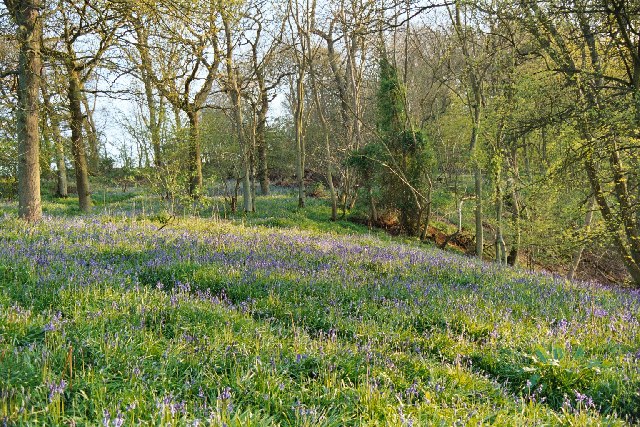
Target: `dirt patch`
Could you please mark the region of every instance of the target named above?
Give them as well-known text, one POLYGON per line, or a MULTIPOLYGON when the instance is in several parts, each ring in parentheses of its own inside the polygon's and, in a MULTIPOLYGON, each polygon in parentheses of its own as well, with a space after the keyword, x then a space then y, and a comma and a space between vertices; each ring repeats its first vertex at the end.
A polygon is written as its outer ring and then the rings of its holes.
MULTIPOLYGON (((475 250, 475 242, 473 237, 466 229, 459 233, 448 234, 441 230, 429 224, 426 235, 426 240, 432 242, 437 246, 441 248, 450 248, 466 254, 472 254, 475 250)), ((370 227, 381 229, 393 236, 399 236, 402 232, 399 219, 397 215, 393 213, 385 213, 380 215, 377 221, 373 223, 368 217, 358 217, 354 216, 350 218, 350 221, 370 227)), ((436 219, 440 221, 444 221, 441 217, 436 219)))
POLYGON ((595 280, 601 283, 606 284, 622 285, 628 282, 630 279, 629 275, 621 259, 614 251, 608 249, 604 249, 599 251, 590 250, 586 250, 583 254, 577 273, 577 278, 584 280, 595 280))
POLYGON ((446 234, 441 230, 430 225, 429 224, 427 231, 427 239, 433 242, 442 249, 451 248, 466 254, 473 254, 475 251, 475 246, 473 238, 468 231, 464 230, 450 234, 446 234))
POLYGON ((380 215, 377 221, 371 221, 369 217, 355 216, 350 216, 349 221, 359 224, 364 225, 370 228, 376 228, 384 230, 389 234, 393 236, 397 236, 401 234, 401 228, 399 220, 397 215, 390 213, 386 213, 380 215))

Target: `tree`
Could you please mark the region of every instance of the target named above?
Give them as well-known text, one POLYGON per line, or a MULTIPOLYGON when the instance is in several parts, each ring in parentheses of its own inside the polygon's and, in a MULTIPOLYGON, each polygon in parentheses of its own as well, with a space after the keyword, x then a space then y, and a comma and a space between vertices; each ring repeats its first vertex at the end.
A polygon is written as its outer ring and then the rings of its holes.
POLYGON ((88 213, 92 206, 86 145, 83 130, 85 126, 85 118, 90 112, 83 109, 83 103, 86 98, 85 89, 86 82, 90 79, 113 42, 121 21, 120 16, 101 2, 91 2, 87 0, 78 3, 60 0, 52 18, 52 25, 60 25, 61 35, 46 41, 45 52, 48 57, 59 62, 66 72, 68 109, 70 114, 71 144, 80 210, 88 213))
POLYGON ((429 223, 431 182, 428 170, 430 164, 426 141, 422 133, 414 129, 411 118, 406 111, 406 94, 397 69, 383 53, 380 63, 379 88, 377 92, 377 125, 383 156, 377 160, 384 168, 381 185, 385 190, 385 200, 389 206, 399 210, 401 229, 411 235, 423 235, 423 214, 427 213, 425 229, 429 223))
MULTIPOLYGON (((136 3, 131 6, 130 19, 137 30, 137 42, 141 55, 142 78, 151 80, 161 96, 169 102, 174 110, 176 128, 180 127, 180 112, 184 113, 188 120, 188 152, 187 167, 189 176, 188 191, 191 196, 196 197, 201 193, 203 182, 201 152, 199 131, 201 111, 205 108, 207 99, 211 92, 219 71, 221 57, 213 52, 218 52, 218 34, 220 30, 220 13, 224 4, 214 1, 172 3, 156 2, 152 6, 136 3), (148 27, 139 28, 141 21, 148 27)), ((157 119, 151 121, 154 139, 158 124, 157 119)), ((149 108, 154 110, 154 103, 147 100, 149 108)), ((224 6, 231 8, 233 2, 224 6)), ((145 86, 145 92, 151 88, 145 86)))
POLYGON ((49 131, 53 140, 55 155, 57 183, 56 188, 56 195, 65 199, 68 195, 67 168, 66 167, 64 141, 60 130, 61 122, 60 114, 56 109, 52 101, 52 94, 48 87, 52 82, 47 80, 43 70, 41 89, 43 102, 48 122, 47 128, 49 131))
POLYGON ((257 166, 256 174, 260 184, 262 194, 269 195, 269 171, 267 154, 268 148, 266 139, 267 125, 267 116, 271 102, 274 96, 272 92, 279 86, 286 73, 277 70, 277 60, 276 56, 284 51, 279 39, 285 28, 285 22, 284 18, 274 29, 276 34, 269 37, 266 33, 270 26, 277 24, 277 20, 267 21, 262 10, 265 6, 263 2, 256 2, 251 6, 256 9, 248 17, 252 23, 249 35, 244 36, 251 49, 251 75, 247 90, 243 93, 251 106, 252 118, 252 145, 258 153, 255 153, 257 166))
MULTIPOLYGON (((317 114, 321 123, 323 134, 326 159, 326 179, 329 189, 331 204, 331 221, 337 221, 337 207, 338 203, 336 191, 334 185, 334 156, 331 141, 331 130, 325 109, 327 102, 323 102, 322 96, 323 92, 320 86, 318 71, 316 63, 318 59, 316 53, 318 49, 310 49, 312 51, 308 59, 309 65, 309 71, 311 82, 311 88, 313 92, 313 98, 317 114)), ((372 209, 372 221, 377 223, 377 214, 372 209)), ((307 34, 307 44, 311 46, 310 34, 307 34)))
POLYGON ((302 209, 305 205, 305 173, 306 145, 304 133, 305 121, 305 79, 308 63, 308 41, 305 35, 309 33, 313 7, 316 3, 310 4, 308 0, 302 5, 296 1, 288 0, 288 17, 289 27, 292 39, 292 55, 295 66, 295 77, 291 78, 290 83, 293 115, 294 133, 296 148, 296 174, 298 185, 298 207, 302 209))
POLYGON ((469 148, 472 157, 474 174, 475 198, 476 207, 475 212, 475 223, 476 257, 483 258, 484 242, 482 192, 482 170, 480 160, 480 148, 478 142, 482 111, 484 105, 483 84, 483 79, 491 59, 487 52, 482 49, 482 40, 478 38, 473 29, 462 20, 467 17, 460 1, 455 1, 453 13, 450 11, 455 32, 464 60, 465 66, 464 71, 467 84, 466 97, 470 113, 472 127, 469 148))
MULTIPOLYGON (((638 190, 632 191, 640 180, 635 139, 638 126, 635 117, 639 117, 638 87, 640 87, 640 59, 637 55, 637 43, 631 36, 635 30, 632 17, 635 10, 625 2, 593 2, 584 0, 568 4, 557 1, 534 2, 528 1, 521 2, 515 12, 537 43, 535 47, 552 64, 551 71, 563 75, 567 85, 573 89, 576 103, 573 120, 582 140, 577 153, 587 175, 588 182, 609 234, 636 286, 640 288, 640 222, 638 217, 639 199, 638 190), (617 52, 617 58, 610 59, 603 57, 604 52, 617 52), (617 59, 624 67, 611 66, 617 59), (628 117, 627 111, 633 111, 634 117, 628 117)), ((511 9, 504 9, 503 18, 516 16, 511 9)))
POLYGON ((42 25, 40 13, 41 5, 39 0, 3 0, 17 27, 16 35, 19 47, 18 82, 18 99, 17 124, 18 146, 18 174, 19 216, 28 221, 36 221, 41 218, 42 212, 40 190, 40 163, 39 94, 42 62, 41 58, 42 25))
POLYGON ((232 16, 224 12, 222 18, 224 30, 226 46, 225 62, 226 66, 226 73, 225 90, 229 97, 231 102, 232 115, 237 138, 241 151, 242 171, 243 207, 245 212, 249 212, 253 210, 252 195, 251 187, 253 164, 253 149, 246 137, 244 126, 242 82, 240 80, 240 73, 234 62, 234 44, 231 23, 232 16))
POLYGON ((140 72, 139 76, 144 86, 144 93, 148 111, 148 126, 150 133, 155 166, 162 174, 163 160, 160 134, 161 126, 161 115, 160 110, 154 94, 152 62, 149 50, 149 27, 150 23, 143 14, 139 14, 131 19, 137 38, 136 48, 139 56, 139 66, 140 72))
MULTIPOLYGON (((339 102, 339 126, 334 131, 339 138, 339 150, 344 158, 350 153, 359 151, 364 144, 364 130, 369 123, 365 118, 366 105, 364 101, 367 84, 372 82, 366 76, 366 68, 370 65, 368 56, 372 53, 372 40, 382 24, 379 14, 383 14, 386 7, 381 3, 374 1, 355 1, 335 0, 327 3, 325 19, 315 18, 311 30, 325 43, 327 60, 334 83, 332 90, 336 92, 339 102)), ((352 207, 355 203, 357 195, 355 190, 357 185, 355 177, 349 166, 336 171, 340 175, 342 215, 346 214, 347 207, 352 207)), ((334 164, 342 163, 338 158, 334 164)))

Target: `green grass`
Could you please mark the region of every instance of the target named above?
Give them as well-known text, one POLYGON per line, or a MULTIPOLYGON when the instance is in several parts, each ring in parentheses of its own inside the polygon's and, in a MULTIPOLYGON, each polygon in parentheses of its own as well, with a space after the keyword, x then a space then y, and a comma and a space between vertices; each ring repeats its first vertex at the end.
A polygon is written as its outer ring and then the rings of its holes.
POLYGON ((566 282, 549 275, 532 275, 398 240, 350 223, 328 221, 329 209, 322 200, 309 200, 308 208, 298 210, 295 199, 282 194, 259 199, 258 213, 211 220, 215 199, 170 220, 160 214, 168 205, 137 192, 124 196, 114 193, 87 218, 76 216, 70 201, 47 201, 44 207, 57 213, 34 226, 16 220, 13 205, 1 205, 0 222, 0 407, 0 420, 10 425, 228 425, 336 426, 457 425, 625 425, 640 421, 640 372, 638 368, 640 299, 637 293, 566 282))

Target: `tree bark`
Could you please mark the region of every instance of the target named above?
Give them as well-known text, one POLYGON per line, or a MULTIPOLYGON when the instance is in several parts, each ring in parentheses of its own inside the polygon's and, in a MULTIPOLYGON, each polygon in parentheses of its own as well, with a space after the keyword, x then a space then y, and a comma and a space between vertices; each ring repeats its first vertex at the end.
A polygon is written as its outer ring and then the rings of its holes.
POLYGON ((64 151, 64 145, 63 138, 60 131, 60 118, 54 109, 51 103, 51 96, 46 86, 46 79, 43 70, 42 77, 42 84, 41 89, 44 106, 48 117, 50 131, 54 142, 55 157, 57 170, 56 175, 57 180, 56 187, 56 196, 64 198, 68 197, 68 183, 66 165, 64 151))
MULTIPOLYGON (((262 70, 257 70, 256 74, 260 92, 260 105, 257 116, 256 133, 256 147, 258 155, 257 163, 258 165, 257 175, 260 182, 261 192, 264 195, 269 195, 269 185, 270 187, 268 168, 266 133, 266 126, 267 114, 269 106, 269 100, 264 77, 262 70)), ((253 60, 257 63, 257 59, 253 60)))
POLYGON ((228 92, 232 102, 233 115, 234 119, 234 124, 238 141, 242 154, 242 165, 243 171, 242 180, 243 206, 244 212, 248 212, 252 211, 251 170, 251 150, 249 144, 247 143, 243 127, 242 100, 239 87, 236 78, 235 71, 230 68, 228 70, 228 77, 230 80, 228 83, 228 92))
POLYGON ((198 195, 202 189, 203 181, 200 144, 199 135, 199 112, 192 110, 187 112, 189 123, 189 158, 188 162, 189 168, 189 195, 193 197, 198 195))
POLYGON ((251 212, 256 212, 256 207, 255 203, 256 199, 256 167, 255 150, 255 134, 251 142, 249 153, 249 164, 250 186, 251 212))
POLYGON ((82 92, 82 102, 85 114, 84 121, 85 129, 87 137, 89 152, 88 160, 90 173, 94 175, 98 173, 99 169, 99 143, 96 126, 93 117, 93 111, 90 107, 86 94, 82 92))
MULTIPOLYGON (((517 265, 521 242, 521 214, 520 195, 518 189, 518 182, 520 177, 518 159, 518 146, 516 143, 517 140, 511 139, 509 160, 510 168, 510 175, 506 182, 510 189, 512 209, 511 222, 513 232, 513 236, 510 249, 506 261, 508 265, 513 266, 517 265)), ((523 145, 526 153, 526 142, 523 137, 523 145)))
POLYGON ((270 183, 268 169, 267 146, 265 135, 265 132, 258 130, 256 135, 257 139, 256 145, 257 149, 258 159, 258 166, 257 173, 260 184, 261 194, 265 195, 269 195, 270 191, 270 183))
POLYGON ((152 66, 149 54, 148 41, 148 30, 141 25, 136 25, 135 28, 138 39, 137 47, 140 58, 141 77, 144 85, 145 96, 149 113, 149 128, 154 157, 154 166, 159 170, 163 167, 163 162, 161 150, 160 129, 160 123, 158 110, 156 100, 153 93, 153 82, 150 76, 152 72, 152 66))
POLYGON ((305 166, 305 144, 303 132, 304 104, 304 72, 302 67, 296 79, 296 101, 294 115, 294 126, 296 146, 296 173, 298 184, 298 207, 302 209, 305 205, 305 186, 304 182, 305 166))
POLYGON ((484 245, 483 227, 482 220, 483 216, 482 209, 482 174, 480 166, 477 160, 474 169, 475 198, 476 205, 475 212, 475 227, 476 249, 476 256, 482 260, 483 255, 484 245))
POLYGON ((267 107, 263 106, 258 113, 258 124, 256 128, 256 149, 258 153, 258 170, 257 172, 260 183, 260 191, 265 196, 269 194, 269 165, 267 157, 267 146, 266 129, 267 117, 268 99, 267 101, 267 107))
POLYGON ((182 125, 181 112, 180 108, 172 104, 172 108, 174 117, 174 131, 175 133, 179 133, 182 129, 182 125))
POLYGON ((495 254, 495 261, 500 264, 506 263, 506 247, 503 235, 502 224, 502 213, 503 209, 502 190, 500 179, 500 174, 496 174, 495 194, 496 216, 496 231, 495 254))
POLYGON ((622 259, 636 286, 640 288, 640 259, 633 256, 634 252, 629 246, 630 246, 622 237, 617 225, 617 221, 613 212, 605 196, 601 186, 599 177, 597 175, 597 169, 592 157, 591 152, 585 156, 584 164, 594 195, 596 201, 602 214, 606 226, 614 241, 614 243, 622 259))
MULTIPOLYGON (((567 275, 567 280, 573 280, 578 269, 579 264, 581 260, 584 249, 584 245, 582 243, 574 255, 567 275)), ((595 208, 595 198, 591 196, 585 217, 584 228, 585 233, 589 232, 592 221, 594 208, 595 208)))
MULTIPOLYGON (((325 115, 320 97, 316 75, 313 61, 310 60, 309 68, 313 87, 314 100, 324 135, 325 149, 327 157, 326 178, 329 189, 331 202, 331 221, 337 221, 337 205, 338 203, 337 196, 333 182, 333 168, 332 153, 330 141, 330 132, 328 122, 325 115)), ((375 205, 372 200, 373 213, 375 210, 375 205)), ((377 223, 377 213, 375 213, 375 220, 377 223)))
MULTIPOLYGON (((251 187, 250 172, 250 162, 249 155, 247 147, 243 147, 243 177, 242 181, 243 201, 243 206, 244 212, 250 212, 252 209, 251 187)), ((240 129, 241 134, 243 129, 240 129)))
POLYGON ((424 202, 424 213, 421 212, 419 218, 422 223, 421 225, 422 229, 420 239, 423 243, 427 240, 428 234, 428 228, 430 223, 432 207, 432 198, 433 186, 432 181, 433 180, 429 179, 429 184, 426 196, 426 200, 424 202), (424 221, 421 220, 424 216, 424 221))
MULTIPOLYGON (((323 33, 317 29, 313 30, 325 40, 327 49, 327 58, 338 93, 340 102, 340 109, 341 125, 345 142, 350 149, 354 149, 359 145, 360 139, 359 127, 356 133, 354 129, 354 125, 359 123, 357 114, 359 110, 359 106, 356 100, 351 100, 359 91, 357 80, 349 78, 346 71, 341 68, 340 62, 340 58, 335 49, 335 38, 333 32, 334 22, 331 22, 328 34, 323 33), (349 91, 347 81, 351 83, 351 92, 349 91), (352 113, 355 117, 351 119, 352 113)), ((345 166, 344 171, 344 176, 341 182, 341 202, 342 218, 346 217, 346 212, 348 204, 349 195, 352 190, 349 168, 345 166)), ((334 202, 337 210, 338 198, 336 193, 335 202, 332 198, 332 211, 334 202)), ((345 65, 352 71, 351 62, 345 65)), ((350 49, 354 44, 349 44, 350 49)), ((330 187, 334 186, 332 181, 330 187)), ((353 57, 353 52, 349 57, 353 57)))
MULTIPOLYGON (((511 190, 513 207, 512 218, 512 226, 515 234, 507 260, 507 264, 513 266, 517 265, 521 241, 521 211, 518 191, 516 187, 516 183, 515 179, 511 183, 511 190)), ((517 175, 517 172, 513 173, 517 175)))
POLYGON ((17 134, 18 138, 18 177, 19 217, 29 221, 38 221, 42 215, 40 188, 40 164, 39 95, 42 63, 41 53, 42 26, 39 14, 41 5, 39 0, 28 0, 13 2, 5 0, 5 4, 13 16, 18 27, 17 36, 19 47, 18 92, 17 134))
POLYGON ((329 141, 329 136, 328 133, 325 137, 325 142, 328 159, 327 171, 327 175, 326 177, 329 189, 330 194, 331 206, 331 221, 337 221, 337 207, 338 203, 336 190, 333 181, 333 170, 332 161, 330 157, 331 153, 329 141))
POLYGON ((472 129, 470 145, 470 151, 474 165, 474 181, 476 205, 475 214, 475 224, 476 256, 482 260, 483 254, 484 242, 482 220, 482 174, 480 162, 476 155, 477 145, 480 126, 480 122, 482 103, 482 86, 473 63, 473 59, 467 45, 467 38, 466 29, 462 26, 460 4, 456 0, 455 5, 455 15, 453 23, 461 44, 462 52, 466 63, 465 65, 470 87, 470 91, 467 96, 468 100, 468 105, 471 111, 472 129))
POLYGON ((374 197, 370 180, 367 184, 367 192, 369 201, 370 209, 370 221, 373 225, 377 224, 378 220, 378 215, 374 197))
POLYGON ((68 179, 67 174, 63 140, 59 130, 59 125, 55 124, 52 124, 55 142, 54 141, 55 146, 57 173, 57 178, 56 193, 58 197, 64 198, 68 197, 68 179))
MULTIPOLYGON (((232 39, 232 28, 227 17, 223 15, 223 21, 226 44, 226 53, 225 57, 226 79, 225 89, 232 105, 233 120, 239 145, 242 153, 242 166, 243 170, 242 175, 243 206, 244 212, 250 212, 253 206, 252 199, 251 180, 252 158, 251 148, 246 139, 243 127, 244 126, 241 85, 240 86, 238 71, 234 66, 233 50, 234 46, 232 39)), ((218 48, 216 44, 216 52, 220 55, 218 48)))
POLYGON ((74 157, 74 167, 76 179, 76 187, 79 199, 79 205, 82 212, 88 213, 91 209, 91 199, 88 174, 88 169, 85 146, 82 133, 83 123, 83 116, 81 106, 82 99, 80 79, 73 63, 67 63, 68 80, 68 94, 69 108, 71 115, 70 125, 71 131, 72 152, 74 157))

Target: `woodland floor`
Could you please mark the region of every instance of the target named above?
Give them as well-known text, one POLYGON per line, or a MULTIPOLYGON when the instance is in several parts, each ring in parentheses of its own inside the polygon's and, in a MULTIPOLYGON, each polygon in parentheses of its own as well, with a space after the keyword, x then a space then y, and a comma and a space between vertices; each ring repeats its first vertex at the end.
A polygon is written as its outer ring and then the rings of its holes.
POLYGON ((328 222, 326 202, 311 199, 305 211, 295 208, 296 200, 285 193, 262 198, 261 215, 230 217, 215 203, 166 212, 164 202, 139 194, 105 193, 90 216, 75 215, 72 199, 46 202, 46 219, 33 226, 16 220, 14 204, 0 204, 0 418, 10 425, 281 425, 285 426, 402 425, 626 425, 640 422, 640 293, 588 283, 570 283, 556 275, 502 267, 344 221, 328 222))

